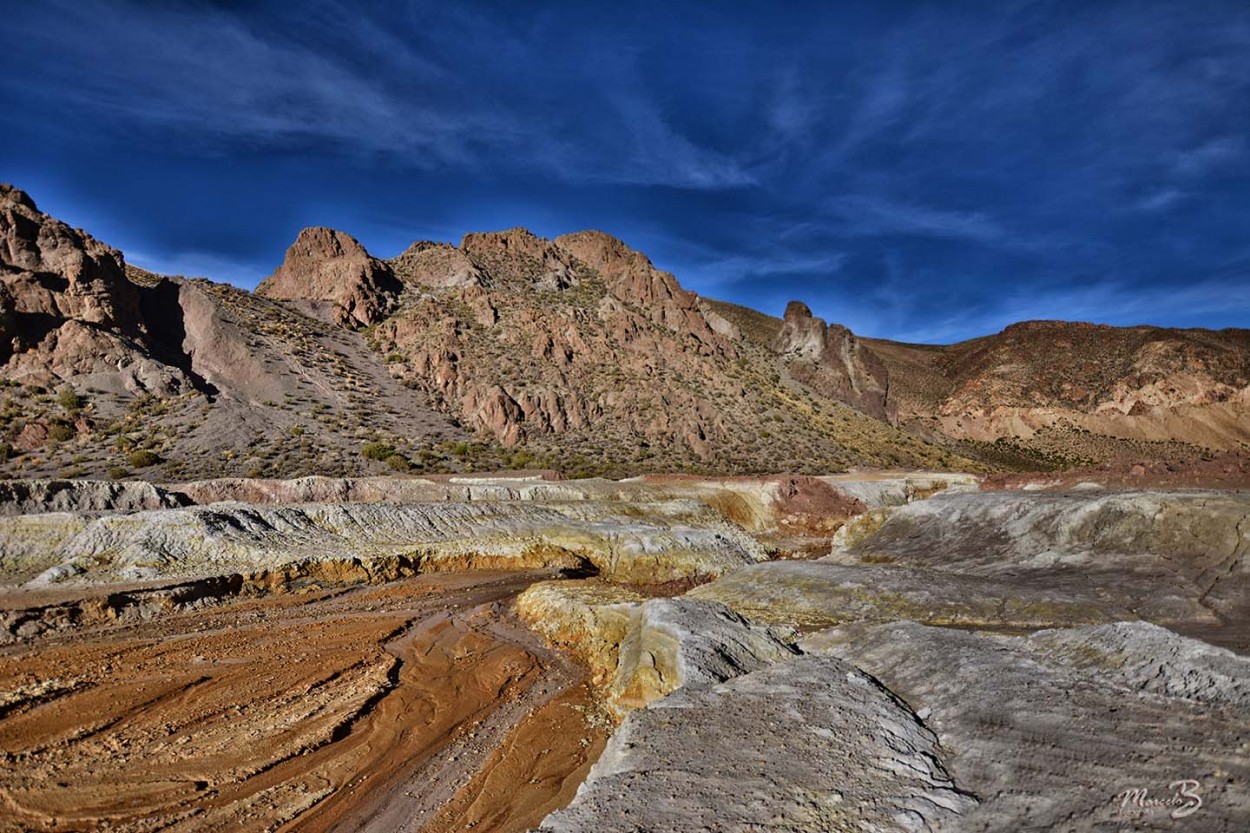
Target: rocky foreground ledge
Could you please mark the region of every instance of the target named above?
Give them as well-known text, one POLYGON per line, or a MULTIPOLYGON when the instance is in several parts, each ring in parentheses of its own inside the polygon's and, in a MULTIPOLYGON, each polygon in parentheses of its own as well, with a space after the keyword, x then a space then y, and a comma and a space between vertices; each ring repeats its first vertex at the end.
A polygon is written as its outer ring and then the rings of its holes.
POLYGON ((61 481, 0 483, 0 572, 6 584, 0 663, 0 734, 10 767, 0 829, 70 829, 92 821, 113 776, 100 774, 94 737, 167 756, 170 771, 204 770, 205 742, 231 748, 234 723, 179 711, 198 699, 151 689, 143 700, 116 699, 117 666, 152 669, 152 646, 173 635, 193 649, 170 674, 171 692, 203 686, 202 698, 257 697, 253 738, 288 737, 308 765, 241 760, 183 788, 139 778, 111 818, 129 829, 186 828, 211 820, 248 830, 295 822, 303 829, 460 829, 571 831, 708 830, 1245 830, 1250 813, 1250 495, 1241 492, 1104 490, 981 492, 973 477, 899 473, 823 478, 649 478, 632 481, 555 481, 543 477, 203 482, 162 486, 61 481), (230 671, 231 655, 286 629, 307 639, 269 647, 312 675, 286 681, 230 671), (469 703, 450 691, 419 688, 440 678, 472 693, 476 718, 442 705, 443 734, 383 729, 418 702, 469 703), (111 703, 145 702, 145 715, 57 731, 52 716, 78 712, 94 691, 111 703), (90 796, 71 785, 61 799, 38 774, 96 770, 90 796), (127 730, 144 719, 174 726, 175 746, 127 730), (491 680, 435 670, 445 649, 449 669, 466 656, 491 680), (64 670, 88 648, 103 664, 75 675, 64 670), (211 641, 227 621, 237 630, 230 646, 211 641), (526 692, 522 711, 502 709, 512 690, 526 692), (248 773, 271 769, 290 774, 258 783, 248 773), (83 804, 58 821, 66 800, 83 804))

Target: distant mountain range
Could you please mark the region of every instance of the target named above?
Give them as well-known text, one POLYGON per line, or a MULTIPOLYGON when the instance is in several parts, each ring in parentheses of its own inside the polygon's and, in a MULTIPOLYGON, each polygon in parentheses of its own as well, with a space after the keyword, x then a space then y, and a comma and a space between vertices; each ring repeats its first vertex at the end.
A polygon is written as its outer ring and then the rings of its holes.
POLYGON ((617 476, 648 471, 825 472, 851 466, 1043 469, 1140 458, 1190 460, 1250 445, 1250 332, 1121 328, 1058 322, 1026 322, 981 339, 941 348, 864 339, 792 302, 781 319, 696 295, 619 240, 592 230, 545 240, 520 229, 467 235, 459 246, 419 241, 393 260, 377 259, 349 234, 320 227, 301 232, 274 273, 251 294, 226 284, 155 275, 125 264, 122 253, 42 213, 24 192, 0 184, 0 473, 9 476, 139 476, 153 479, 541 468, 617 476))

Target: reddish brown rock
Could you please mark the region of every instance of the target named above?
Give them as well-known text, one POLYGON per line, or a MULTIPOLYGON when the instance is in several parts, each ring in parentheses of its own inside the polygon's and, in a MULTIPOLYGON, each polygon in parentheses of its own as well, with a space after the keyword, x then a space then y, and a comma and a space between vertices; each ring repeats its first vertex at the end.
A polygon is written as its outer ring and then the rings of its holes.
POLYGON ((45 422, 28 422, 17 434, 13 442, 13 448, 24 451, 34 450, 42 447, 48 442, 49 428, 45 422))
POLYGON ((403 282, 435 287, 483 287, 488 281, 487 277, 472 259, 462 250, 449 244, 424 241, 417 241, 400 255, 389 262, 396 276, 403 282))
POLYGON ((356 239, 344 233, 324 227, 305 228, 287 251, 283 264, 257 287, 257 294, 276 299, 311 302, 315 305, 329 305, 328 314, 337 323, 355 326, 367 326, 379 322, 392 310, 402 286, 388 265, 372 257, 356 239))
POLYGON ((60 320, 72 319, 133 335, 139 334, 139 289, 125 278, 122 254, 86 234, 40 212, 25 192, 0 183, 0 276, 11 301, 0 305, 11 307, 9 315, 20 318, 8 326, 17 328, 19 337, 26 341, 38 340, 23 331, 21 317, 60 320))
POLYGON ((521 422, 524 418, 524 412, 519 404, 500 386, 491 386, 486 388, 470 390, 463 399, 463 408, 480 429, 490 433, 505 447, 513 447, 521 437, 521 422))
POLYGON ((1213 450, 1232 451, 1250 442, 1250 329, 1186 330, 1143 326, 1121 327, 1058 321, 1029 321, 1009 326, 1000 333, 949 346, 910 345, 873 339, 870 346, 890 367, 890 403, 896 407, 902 422, 962 440, 993 443, 1004 439, 1062 467, 1100 462, 1131 463, 1144 454, 1169 456, 1196 463, 1213 450))
POLYGON ((639 308, 655 322, 684 335, 688 335, 701 344, 725 352, 730 343, 714 331, 699 305, 697 295, 682 288, 672 274, 657 269, 645 255, 630 248, 621 241, 605 233, 591 230, 557 237, 555 243, 598 272, 614 296, 639 308))
POLYGON ((499 232, 466 234, 459 248, 462 252, 484 268, 492 280, 517 286, 526 285, 540 290, 552 292, 568 289, 578 283, 578 278, 567 255, 547 240, 534 235, 526 229, 518 227, 499 232))

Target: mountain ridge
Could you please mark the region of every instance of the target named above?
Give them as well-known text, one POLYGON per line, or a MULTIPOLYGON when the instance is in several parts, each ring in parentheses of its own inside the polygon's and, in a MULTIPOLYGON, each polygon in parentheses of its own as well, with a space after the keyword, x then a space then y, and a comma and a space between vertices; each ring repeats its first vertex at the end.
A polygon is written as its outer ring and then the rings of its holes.
POLYGON ((1222 331, 1203 340, 1162 328, 1152 341, 1098 325, 1021 324, 962 345, 924 347, 862 337, 817 317, 796 300, 781 319, 691 292, 642 253, 606 233, 590 230, 544 239, 521 228, 466 234, 459 245, 418 240, 394 258, 378 259, 346 232, 316 226, 301 231, 274 272, 251 293, 207 280, 161 277, 126 264, 122 254, 40 212, 28 195, 8 185, 0 190, 0 376, 9 388, 0 433, 10 474, 145 473, 158 459, 164 477, 316 473, 353 474, 379 470, 449 471, 539 465, 575 473, 830 471, 858 465, 951 468, 1046 467, 1089 462, 1090 442, 1070 455, 1054 451, 1054 437, 1100 429, 1104 457, 1147 450, 1194 456, 1235 449, 1248 438, 1250 331, 1222 331), (1004 370, 1040 339, 1066 339, 1104 364, 1065 369, 1093 392, 1086 397, 1021 398, 1021 391, 1054 381, 1035 368, 1004 382, 1004 370), (1128 405, 1118 419, 1098 395, 1128 405), (1191 436, 1183 426, 1197 416, 1203 430, 1191 436))

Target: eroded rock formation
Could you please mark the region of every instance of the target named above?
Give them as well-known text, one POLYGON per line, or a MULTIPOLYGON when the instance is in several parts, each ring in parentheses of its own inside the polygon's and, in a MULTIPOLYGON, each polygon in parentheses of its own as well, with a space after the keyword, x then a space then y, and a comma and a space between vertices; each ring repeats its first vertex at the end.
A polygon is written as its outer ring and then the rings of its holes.
POLYGON ((257 293, 266 297, 328 305, 327 313, 337 322, 367 327, 381 320, 392 310, 401 286, 388 265, 372 257, 356 239, 340 231, 322 227, 303 229, 287 251, 283 264, 257 287, 257 293))

